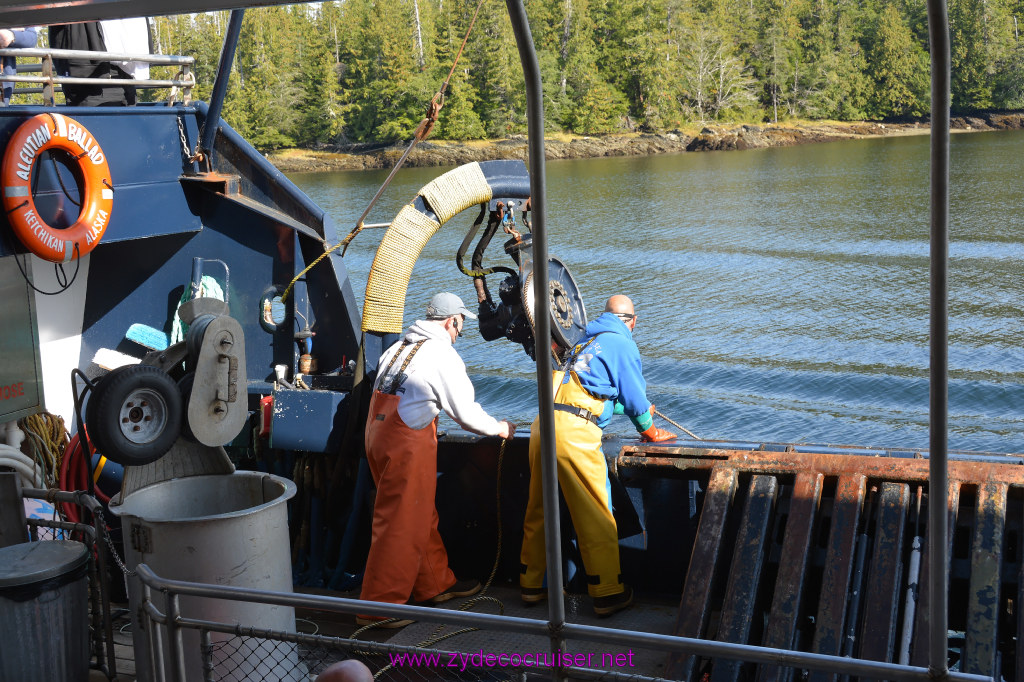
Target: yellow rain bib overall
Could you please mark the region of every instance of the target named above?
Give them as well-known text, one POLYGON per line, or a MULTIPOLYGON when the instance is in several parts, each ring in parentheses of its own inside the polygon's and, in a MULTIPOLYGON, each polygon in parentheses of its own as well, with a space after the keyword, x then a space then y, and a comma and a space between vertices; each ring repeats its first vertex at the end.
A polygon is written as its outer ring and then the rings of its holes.
MULTIPOLYGON (((601 448, 602 429, 585 416, 561 410, 558 405, 580 408, 596 416, 602 412, 605 401, 592 396, 583 389, 575 373, 570 371, 568 381, 562 384, 565 372, 556 370, 553 374, 555 411, 554 416, 558 481, 576 530, 587 577, 589 595, 595 598, 620 593, 624 588, 621 579, 617 530, 610 503, 610 488, 606 461, 601 448)), ((521 588, 541 588, 545 574, 545 536, 540 465, 540 440, 538 418, 532 424, 529 450, 531 477, 527 508, 524 523, 524 537, 521 555, 522 569, 521 588)))

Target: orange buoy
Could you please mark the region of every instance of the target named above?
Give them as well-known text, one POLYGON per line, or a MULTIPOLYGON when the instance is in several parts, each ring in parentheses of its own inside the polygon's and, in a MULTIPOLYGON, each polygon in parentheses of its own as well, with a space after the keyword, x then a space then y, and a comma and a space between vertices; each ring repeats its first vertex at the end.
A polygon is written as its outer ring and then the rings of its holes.
POLYGON ((59 114, 39 114, 20 124, 8 143, 0 169, 3 190, 2 200, 8 221, 16 235, 29 251, 43 259, 53 262, 66 262, 91 252, 99 242, 109 223, 113 200, 113 188, 108 166, 103 151, 87 129, 75 120, 59 114), (33 166, 43 152, 52 149, 64 151, 71 157, 83 182, 81 210, 77 222, 64 229, 52 227, 42 220, 38 214, 31 189, 33 166))

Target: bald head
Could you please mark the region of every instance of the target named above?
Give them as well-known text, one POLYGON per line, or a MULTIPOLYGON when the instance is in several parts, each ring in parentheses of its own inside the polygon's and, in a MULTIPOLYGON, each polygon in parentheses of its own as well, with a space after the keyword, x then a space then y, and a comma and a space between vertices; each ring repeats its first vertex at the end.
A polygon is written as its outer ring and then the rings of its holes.
POLYGON ((373 675, 369 669, 360 661, 353 659, 347 659, 333 664, 326 669, 316 678, 316 682, 373 682, 373 675))
POLYGON ((605 311, 617 314, 634 315, 634 305, 630 298, 624 295, 614 295, 607 300, 605 311))

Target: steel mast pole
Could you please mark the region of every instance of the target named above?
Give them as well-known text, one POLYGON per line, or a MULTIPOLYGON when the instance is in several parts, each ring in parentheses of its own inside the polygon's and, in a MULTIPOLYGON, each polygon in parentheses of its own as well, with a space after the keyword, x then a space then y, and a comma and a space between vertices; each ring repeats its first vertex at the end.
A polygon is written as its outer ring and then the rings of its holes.
POLYGON ((929 526, 928 559, 930 563, 929 602, 929 670, 935 678, 946 678, 949 672, 947 661, 948 639, 948 391, 948 273, 950 74, 950 44, 946 0, 927 0, 931 54, 930 209, 930 329, 929 526))
POLYGON ((240 33, 245 9, 236 9, 231 11, 230 17, 219 60, 217 74, 214 84, 207 115, 200 135, 199 148, 205 156, 205 165, 207 170, 211 170, 211 156, 216 133, 220 123, 220 116, 228 87, 229 78, 240 33))
MULTIPOLYGON (((545 521, 546 568, 549 612, 549 624, 552 651, 557 654, 563 644, 562 629, 566 622, 562 588, 562 568, 555 443, 551 353, 550 348, 551 333, 547 286, 548 278, 548 255, 546 229, 546 189, 543 95, 539 66, 525 9, 522 0, 506 0, 526 81, 529 165, 531 194, 534 301, 534 329, 541 451, 541 467, 545 521)), ((552 670, 553 680, 562 679, 561 667, 557 661, 552 670)))

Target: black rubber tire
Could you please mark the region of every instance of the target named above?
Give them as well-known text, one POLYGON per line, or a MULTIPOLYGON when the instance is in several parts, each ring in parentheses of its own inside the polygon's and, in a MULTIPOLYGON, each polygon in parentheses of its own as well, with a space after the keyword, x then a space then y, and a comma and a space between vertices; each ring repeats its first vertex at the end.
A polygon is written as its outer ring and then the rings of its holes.
POLYGON ((189 424, 188 417, 188 408, 195 377, 195 372, 188 372, 176 383, 181 397, 182 410, 181 427, 180 431, 181 436, 191 442, 197 442, 189 424))
POLYGON ((150 463, 161 457, 172 447, 180 432, 182 419, 182 403, 179 388, 171 377, 161 369, 146 365, 130 365, 113 370, 96 385, 87 410, 87 425, 90 436, 104 456, 123 466, 136 466, 150 463))

